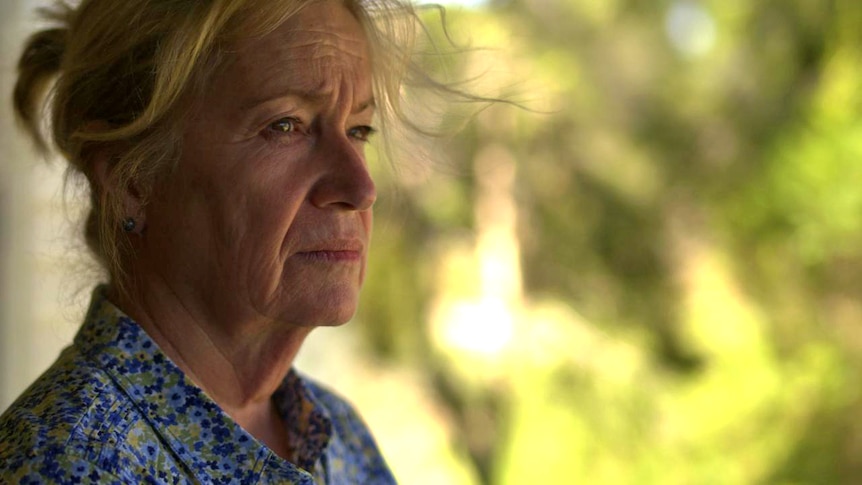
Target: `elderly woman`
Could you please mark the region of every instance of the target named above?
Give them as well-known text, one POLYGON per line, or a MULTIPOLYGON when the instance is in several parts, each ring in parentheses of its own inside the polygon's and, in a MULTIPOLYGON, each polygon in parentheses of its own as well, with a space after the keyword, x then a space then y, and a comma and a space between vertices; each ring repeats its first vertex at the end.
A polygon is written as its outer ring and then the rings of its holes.
POLYGON ((89 245, 105 267, 111 283, 97 288, 83 325, 71 347, 0 417, 0 482, 13 483, 393 483, 393 479, 366 426, 346 401, 292 369, 294 357, 312 328, 343 324, 354 314, 365 270, 376 192, 366 164, 364 146, 374 131, 375 107, 397 113, 399 83, 408 65, 394 39, 398 18, 414 16, 409 6, 382 0, 84 0, 77 6, 60 5, 47 13, 57 25, 32 36, 20 61, 15 97, 17 113, 39 144, 43 100, 48 81, 57 78, 49 99, 51 138, 74 172, 87 177, 91 195, 91 211, 85 229, 89 245))

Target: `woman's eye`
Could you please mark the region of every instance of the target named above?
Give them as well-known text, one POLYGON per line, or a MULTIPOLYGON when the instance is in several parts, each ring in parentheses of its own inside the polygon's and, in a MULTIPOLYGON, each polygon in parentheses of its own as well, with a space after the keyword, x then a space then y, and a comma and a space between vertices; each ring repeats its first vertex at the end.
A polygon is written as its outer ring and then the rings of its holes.
POLYGON ((268 127, 268 129, 276 133, 291 133, 297 131, 300 123, 298 119, 290 117, 286 117, 278 120, 272 123, 268 127))
POLYGON ((370 126, 365 125, 361 126, 357 126, 352 128, 347 132, 350 137, 359 141, 365 142, 369 140, 371 136, 375 134, 377 130, 370 126))

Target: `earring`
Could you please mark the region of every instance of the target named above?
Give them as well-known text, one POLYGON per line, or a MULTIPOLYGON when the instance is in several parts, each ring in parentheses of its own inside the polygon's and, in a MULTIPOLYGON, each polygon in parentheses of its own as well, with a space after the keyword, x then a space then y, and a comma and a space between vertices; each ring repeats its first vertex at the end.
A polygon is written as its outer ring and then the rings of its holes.
POLYGON ((121 224, 122 226, 123 231, 127 232, 128 233, 132 232, 135 229, 136 225, 136 221, 131 217, 127 217, 127 218, 123 220, 121 224))

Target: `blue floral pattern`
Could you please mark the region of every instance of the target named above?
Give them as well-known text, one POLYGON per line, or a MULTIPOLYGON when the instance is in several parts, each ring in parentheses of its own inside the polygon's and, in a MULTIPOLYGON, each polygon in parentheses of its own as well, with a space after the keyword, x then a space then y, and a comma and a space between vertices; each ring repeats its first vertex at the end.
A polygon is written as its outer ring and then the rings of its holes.
POLYGON ((350 405, 330 391, 292 370, 272 398, 287 425, 288 438, 295 455, 293 461, 284 460, 245 431, 165 356, 141 327, 107 300, 102 289, 97 289, 86 319, 73 344, 62 352, 59 358, 0 418, 0 483, 41 484, 50 483, 197 484, 390 484, 395 482, 366 426, 350 405))

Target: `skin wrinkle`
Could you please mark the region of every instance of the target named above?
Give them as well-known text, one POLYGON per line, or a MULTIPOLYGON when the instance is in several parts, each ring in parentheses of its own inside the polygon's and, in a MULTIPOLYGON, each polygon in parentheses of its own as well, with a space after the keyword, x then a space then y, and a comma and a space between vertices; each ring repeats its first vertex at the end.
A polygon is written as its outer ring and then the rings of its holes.
MULTIPOLYGON (((290 81, 292 88, 298 91, 328 93, 324 86, 309 86, 307 73, 324 61, 329 61, 335 66, 342 67, 351 60, 355 63, 361 63, 367 61, 367 56, 363 54, 363 42, 359 42, 348 36, 338 35, 326 30, 310 28, 299 30, 291 30, 286 33, 287 42, 279 46, 279 50, 285 50, 284 55, 296 60, 298 64, 302 64, 303 69, 297 69, 290 73, 290 81), (313 39, 296 45, 295 37, 309 37, 313 39)), ((326 85, 331 78, 320 73, 310 77, 326 85)), ((283 82, 285 78, 275 74, 276 83, 283 82)), ((272 78, 264 79, 265 86, 272 78)))

